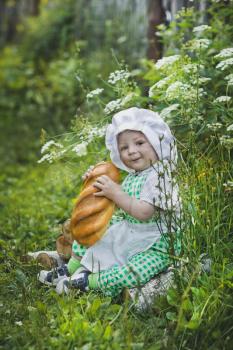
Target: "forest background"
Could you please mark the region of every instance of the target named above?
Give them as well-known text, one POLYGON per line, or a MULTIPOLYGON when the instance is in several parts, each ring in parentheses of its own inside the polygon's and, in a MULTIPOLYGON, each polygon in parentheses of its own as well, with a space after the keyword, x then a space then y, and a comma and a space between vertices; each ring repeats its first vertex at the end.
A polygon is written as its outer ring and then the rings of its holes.
POLYGON ((0 184, 1 250, 1 295, 0 314, 4 323, 1 327, 0 348, 9 349, 136 349, 230 349, 232 340, 232 289, 233 285, 232 244, 232 203, 233 183, 232 160, 233 135, 232 100, 233 78, 233 5, 232 1, 212 1, 62 0, 0 0, 0 144, 1 180, 0 184), (36 275, 40 268, 36 263, 23 263, 20 257, 29 251, 54 248, 55 239, 60 232, 60 225, 69 217, 81 184, 81 176, 90 165, 107 158, 103 137, 105 126, 115 111, 132 106, 149 108, 160 113, 170 125, 176 136, 180 153, 179 172, 185 216, 185 233, 181 258, 182 268, 176 272, 174 285, 164 296, 158 297, 146 312, 138 312, 128 300, 113 300, 92 294, 81 296, 59 297, 52 291, 40 286, 36 280, 36 275), (211 262, 211 267, 202 272, 203 261, 211 262))

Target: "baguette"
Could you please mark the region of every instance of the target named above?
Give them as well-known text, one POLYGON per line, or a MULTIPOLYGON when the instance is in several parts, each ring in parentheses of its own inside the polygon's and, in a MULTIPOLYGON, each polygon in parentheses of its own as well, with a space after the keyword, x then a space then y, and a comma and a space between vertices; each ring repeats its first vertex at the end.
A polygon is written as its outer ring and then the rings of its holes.
POLYGON ((110 200, 105 197, 97 197, 93 194, 100 191, 92 185, 100 175, 108 175, 114 182, 119 182, 119 170, 110 162, 101 162, 95 166, 88 177, 83 184, 83 188, 78 198, 72 213, 70 226, 73 237, 79 243, 87 247, 89 247, 95 243, 104 235, 115 208, 115 204, 110 200))

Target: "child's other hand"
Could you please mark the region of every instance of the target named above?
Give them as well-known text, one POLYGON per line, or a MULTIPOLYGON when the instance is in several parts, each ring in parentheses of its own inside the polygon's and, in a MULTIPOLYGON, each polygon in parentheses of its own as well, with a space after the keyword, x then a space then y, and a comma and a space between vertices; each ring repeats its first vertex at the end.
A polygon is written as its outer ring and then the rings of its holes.
POLYGON ((94 168, 93 164, 92 166, 90 166, 86 172, 82 177, 83 182, 84 181, 89 177, 91 173, 94 168))
POLYGON ((96 179, 96 182, 92 185, 95 187, 99 189, 99 191, 93 194, 96 196, 103 196, 108 198, 109 199, 114 200, 115 195, 120 192, 122 191, 121 188, 122 187, 110 179, 107 175, 102 175, 96 179))

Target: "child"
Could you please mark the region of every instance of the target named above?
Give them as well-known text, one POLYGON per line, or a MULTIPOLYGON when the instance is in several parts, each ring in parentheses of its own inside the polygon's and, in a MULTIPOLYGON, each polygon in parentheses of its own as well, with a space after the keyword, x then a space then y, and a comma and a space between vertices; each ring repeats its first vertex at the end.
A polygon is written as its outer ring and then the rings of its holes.
POLYGON ((89 248, 85 248, 74 241, 72 249, 73 255, 67 266, 61 267, 59 271, 41 271, 38 278, 41 282, 49 284, 57 284, 56 290, 59 294, 63 292, 68 293, 70 288, 76 288, 82 291, 93 289, 100 290, 106 295, 115 296, 119 294, 124 287, 132 288, 143 285, 157 274, 165 270, 171 263, 171 259, 178 251, 177 236, 180 204, 177 185, 172 178, 172 173, 175 168, 177 155, 173 137, 168 126, 157 113, 147 110, 134 107, 121 111, 114 116, 106 132, 106 145, 109 150, 112 162, 119 168, 129 173, 123 182, 121 186, 112 181, 109 176, 101 175, 93 185, 99 189, 95 196, 104 196, 112 200, 119 209, 118 215, 114 216, 106 233, 99 241, 89 248))

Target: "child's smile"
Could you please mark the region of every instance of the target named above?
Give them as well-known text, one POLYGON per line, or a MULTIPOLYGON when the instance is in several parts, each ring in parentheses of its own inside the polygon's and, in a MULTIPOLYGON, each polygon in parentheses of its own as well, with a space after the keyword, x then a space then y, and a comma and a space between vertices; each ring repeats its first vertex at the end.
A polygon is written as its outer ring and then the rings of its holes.
POLYGON ((158 157, 155 151, 143 133, 139 131, 125 130, 118 135, 118 148, 120 155, 121 160, 127 167, 137 171, 145 170, 158 160, 158 157))

